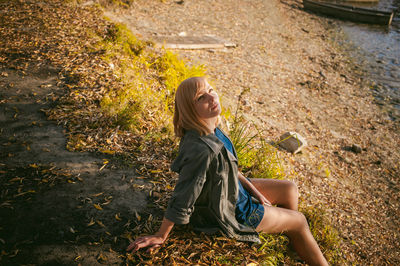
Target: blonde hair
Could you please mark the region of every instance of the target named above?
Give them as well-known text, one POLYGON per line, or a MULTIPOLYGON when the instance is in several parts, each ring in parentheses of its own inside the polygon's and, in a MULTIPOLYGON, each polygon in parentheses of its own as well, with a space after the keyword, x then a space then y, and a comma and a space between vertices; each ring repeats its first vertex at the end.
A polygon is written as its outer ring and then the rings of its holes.
POLYGON ((183 137, 186 130, 192 129, 196 130, 199 134, 203 136, 208 134, 209 130, 205 122, 200 119, 194 107, 195 99, 199 91, 207 86, 207 80, 203 77, 193 77, 185 80, 179 85, 176 91, 175 98, 175 108, 173 120, 175 136, 179 137, 183 137))

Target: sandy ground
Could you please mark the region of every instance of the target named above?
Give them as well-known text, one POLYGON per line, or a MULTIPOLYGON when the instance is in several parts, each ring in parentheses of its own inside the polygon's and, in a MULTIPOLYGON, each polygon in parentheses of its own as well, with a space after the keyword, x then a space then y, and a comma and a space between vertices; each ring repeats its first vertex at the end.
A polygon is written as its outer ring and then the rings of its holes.
POLYGON ((183 32, 189 36, 213 35, 237 44, 238 48, 198 50, 179 50, 180 54, 190 62, 206 65, 210 79, 217 90, 222 92, 223 104, 235 111, 239 94, 246 90, 240 108, 248 119, 262 127, 266 140, 276 140, 286 131, 296 131, 308 140, 309 145, 301 154, 293 155, 281 152, 281 156, 286 165, 288 177, 296 181, 301 191, 302 198, 306 204, 314 204, 322 206, 344 240, 342 245, 345 256, 349 261, 364 264, 394 264, 399 263, 399 179, 399 127, 391 121, 386 114, 375 105, 367 80, 361 79, 362 67, 356 65, 346 56, 345 49, 334 42, 342 37, 333 20, 319 17, 304 11, 301 2, 288 0, 276 1, 188 1, 157 3, 150 1, 135 1, 131 10, 123 14, 110 12, 106 14, 114 20, 126 23, 133 32, 149 40, 163 36, 177 36, 183 32), (354 143, 362 147, 362 153, 356 153, 351 150, 354 143))
MULTIPOLYGON (((267 139, 273 141, 286 131, 296 131, 305 137, 309 144, 302 153, 294 155, 279 151, 289 178, 298 183, 303 204, 324 207, 328 218, 338 230, 342 240, 343 257, 354 264, 393 265, 399 264, 399 158, 399 126, 393 123, 374 103, 367 81, 360 79, 361 68, 353 64, 332 39, 341 38, 333 21, 304 12, 300 2, 290 0, 250 1, 216 0, 167 2, 136 0, 129 11, 107 11, 107 16, 125 23, 137 34, 147 40, 155 36, 185 34, 199 36, 210 34, 237 43, 237 48, 187 51, 178 52, 193 64, 205 64, 212 83, 222 96, 224 105, 235 111, 238 96, 244 91, 240 107, 246 118, 259 126, 267 139), (355 143, 362 147, 361 153, 355 153, 350 148, 355 143)), ((58 70, 45 66, 28 68, 28 75, 2 65, 0 80, 1 89, 0 120, 1 164, 2 192, 12 187, 9 183, 21 182, 20 190, 14 192, 13 196, 2 195, 1 217, 11 217, 3 228, 12 228, 9 232, 1 231, 0 241, 2 245, 30 239, 25 245, 35 244, 33 249, 18 250, 15 246, 7 251, 16 253, 7 255, 10 260, 15 256, 25 258, 21 263, 30 263, 33 257, 38 264, 51 263, 70 265, 72 260, 83 265, 104 264, 121 264, 122 258, 101 240, 124 233, 124 228, 134 222, 129 219, 146 208, 146 194, 137 187, 147 186, 146 182, 137 178, 131 170, 113 169, 107 166, 109 156, 102 154, 68 152, 65 147, 66 141, 62 126, 48 120, 41 110, 50 108, 62 91, 58 86, 58 70), (39 180, 35 187, 44 197, 31 197, 29 191, 23 190, 24 179, 41 173, 48 175, 48 180, 39 180), (90 246, 75 246, 76 242, 91 242, 90 246), (60 182, 56 189, 52 189, 51 182, 60 182)), ((128 240, 114 239, 114 249, 122 253, 128 240)))

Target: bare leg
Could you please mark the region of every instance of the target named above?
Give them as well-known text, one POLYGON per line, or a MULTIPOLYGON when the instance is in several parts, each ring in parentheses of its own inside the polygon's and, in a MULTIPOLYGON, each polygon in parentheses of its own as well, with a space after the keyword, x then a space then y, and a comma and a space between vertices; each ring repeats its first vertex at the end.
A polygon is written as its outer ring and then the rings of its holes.
POLYGON ((297 211, 298 207, 298 192, 297 187, 293 182, 286 180, 260 179, 251 179, 252 184, 274 205, 279 206, 283 208, 265 206, 265 212, 262 220, 256 230, 260 232, 273 233, 283 233, 288 236, 294 249, 303 260, 310 265, 328 265, 328 264, 311 233, 306 219, 303 214, 297 211))
POLYGON ((256 179, 252 178, 254 179, 250 179, 252 184, 274 205, 284 208, 292 210, 298 210, 298 190, 296 184, 291 181, 286 180, 266 179, 256 179))
POLYGON ((256 229, 258 232, 275 233, 283 233, 288 236, 294 249, 300 257, 302 259, 309 265, 328 265, 328 264, 311 233, 308 226, 307 221, 304 215, 297 211, 276 207, 265 206, 265 211, 263 219, 256 229))

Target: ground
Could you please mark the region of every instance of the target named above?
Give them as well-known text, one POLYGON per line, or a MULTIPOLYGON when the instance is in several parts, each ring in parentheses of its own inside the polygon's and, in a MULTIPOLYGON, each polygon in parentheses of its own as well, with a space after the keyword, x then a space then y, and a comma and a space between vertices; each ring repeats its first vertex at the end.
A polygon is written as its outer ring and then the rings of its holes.
MULTIPOLYGON (((239 95, 242 94, 240 107, 248 119, 260 127, 266 139, 274 141, 286 131, 296 131, 305 137, 309 144, 300 154, 293 155, 278 150, 289 178, 298 184, 303 204, 322 207, 343 240, 341 246, 345 259, 356 264, 399 264, 399 160, 399 125, 395 123, 374 103, 369 85, 361 66, 354 65, 334 40, 343 38, 332 20, 307 13, 298 1, 207 1, 151 1, 137 0, 129 10, 106 10, 106 15, 112 19, 122 21, 145 40, 157 35, 176 35, 184 31, 189 35, 212 34, 235 43, 238 47, 219 50, 178 51, 181 55, 194 64, 206 64, 210 81, 221 94, 225 106, 235 110, 239 95), (361 145, 362 153, 355 153, 351 148, 353 144, 361 145)), ((1 212, 2 221, 0 241, 7 249, 2 261, 11 263, 70 264, 72 260, 85 265, 98 263, 119 264, 125 260, 120 256, 129 240, 125 229, 134 227, 139 232, 142 225, 139 213, 150 209, 146 192, 142 188, 150 185, 135 169, 124 167, 113 168, 109 162, 115 158, 103 153, 71 152, 66 149, 66 132, 63 126, 47 119, 44 111, 52 107, 66 90, 59 86, 60 70, 51 65, 32 62, 22 71, 2 63, 0 74, 1 96, 0 102, 1 212)))

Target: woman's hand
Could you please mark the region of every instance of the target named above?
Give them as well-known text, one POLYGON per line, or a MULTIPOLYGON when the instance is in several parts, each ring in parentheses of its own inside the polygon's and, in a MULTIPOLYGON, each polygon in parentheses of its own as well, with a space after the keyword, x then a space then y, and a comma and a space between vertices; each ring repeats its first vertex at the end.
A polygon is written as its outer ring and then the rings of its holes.
POLYGON ((149 247, 148 250, 150 252, 159 247, 164 243, 164 238, 160 236, 154 235, 150 235, 152 236, 146 236, 140 237, 138 238, 127 247, 127 251, 129 252, 130 251, 135 252, 140 249, 142 248, 149 247))
POLYGON ((255 192, 253 196, 260 202, 260 204, 267 206, 272 206, 271 202, 267 199, 266 198, 266 197, 257 190, 257 192, 255 192))
POLYGON ((164 243, 168 236, 174 225, 174 223, 166 218, 164 216, 164 218, 161 225, 159 230, 155 235, 145 236, 139 237, 127 247, 127 251, 129 252, 130 251, 135 252, 140 249, 145 247, 149 247, 148 250, 150 252, 159 247, 164 243))
POLYGON ((252 196, 258 200, 260 204, 267 206, 272 206, 271 202, 255 187, 252 183, 239 172, 238 173, 238 177, 242 185, 252 196))

